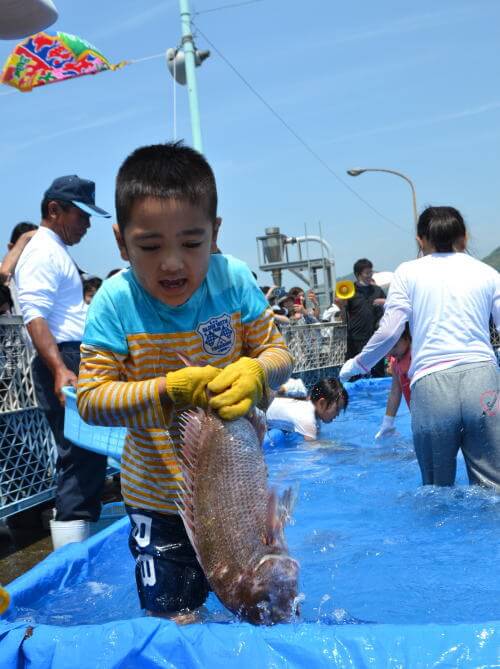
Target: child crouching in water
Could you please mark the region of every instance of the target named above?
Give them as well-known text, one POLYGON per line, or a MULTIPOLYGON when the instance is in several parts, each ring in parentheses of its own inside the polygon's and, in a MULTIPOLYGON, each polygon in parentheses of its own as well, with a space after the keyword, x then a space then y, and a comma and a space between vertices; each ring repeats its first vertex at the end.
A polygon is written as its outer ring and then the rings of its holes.
POLYGON ((193 611, 203 604, 210 588, 177 512, 181 474, 177 458, 180 442, 179 416, 187 407, 210 407, 226 420, 235 420, 266 399, 269 388, 278 388, 291 374, 292 360, 263 295, 245 264, 233 257, 215 253, 221 219, 217 217, 217 195, 214 174, 203 156, 180 143, 140 147, 125 160, 118 173, 116 184, 117 241, 123 258, 129 261, 130 268, 105 281, 89 307, 83 342, 78 391, 78 408, 84 420, 95 425, 124 426, 128 428, 121 464, 122 493, 132 525, 129 544, 136 563, 136 579, 141 606, 151 614, 174 617, 179 613, 193 611), (189 356, 196 366, 184 367, 177 352, 189 356))
POLYGON ((277 396, 268 408, 266 415, 269 428, 278 428, 285 432, 291 432, 300 435, 308 441, 317 439, 320 422, 330 423, 337 417, 341 410, 345 411, 348 404, 348 395, 346 390, 336 378, 321 380, 313 386, 309 397, 297 399, 293 397, 277 396))
POLYGON ((375 439, 377 440, 395 433, 394 423, 403 395, 409 407, 411 394, 408 373, 411 363, 411 336, 408 322, 401 337, 395 345, 389 352, 388 356, 390 365, 392 370, 392 383, 386 407, 386 412, 379 430, 375 435, 375 439))

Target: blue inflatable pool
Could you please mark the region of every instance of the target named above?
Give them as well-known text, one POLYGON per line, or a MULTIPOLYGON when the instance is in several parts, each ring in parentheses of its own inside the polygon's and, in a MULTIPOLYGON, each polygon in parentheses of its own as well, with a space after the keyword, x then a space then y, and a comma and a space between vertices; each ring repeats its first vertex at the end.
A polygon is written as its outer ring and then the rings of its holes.
POLYGON ((499 542, 500 498, 484 490, 468 488, 462 465, 455 489, 422 488, 411 443, 408 412, 403 410, 397 422, 399 435, 381 445, 372 440, 383 414, 388 385, 385 381, 361 381, 350 388, 351 401, 348 412, 324 429, 318 442, 300 442, 288 448, 269 447, 266 452, 271 481, 279 489, 295 485, 297 498, 293 524, 286 530, 291 553, 301 562, 301 618, 289 624, 260 629, 237 621, 210 595, 207 622, 184 627, 142 615, 138 605, 133 578, 133 563, 127 548, 128 521, 126 517, 84 543, 66 546, 8 586, 13 605, 0 623, 0 667, 69 668, 249 667, 375 667, 379 668, 448 667, 459 668, 498 667, 500 622, 500 559, 499 542))

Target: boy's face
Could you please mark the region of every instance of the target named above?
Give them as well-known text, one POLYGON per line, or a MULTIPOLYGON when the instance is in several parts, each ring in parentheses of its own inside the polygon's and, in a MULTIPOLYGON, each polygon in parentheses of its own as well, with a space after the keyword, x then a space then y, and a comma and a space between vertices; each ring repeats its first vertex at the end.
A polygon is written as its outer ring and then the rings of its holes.
POLYGON ((152 198, 148 197, 135 202, 123 236, 116 227, 115 234, 123 258, 129 261, 141 286, 154 297, 168 306, 179 306, 186 302, 202 283, 207 273, 211 253, 216 251, 217 234, 221 219, 212 222, 204 209, 181 200, 152 198))

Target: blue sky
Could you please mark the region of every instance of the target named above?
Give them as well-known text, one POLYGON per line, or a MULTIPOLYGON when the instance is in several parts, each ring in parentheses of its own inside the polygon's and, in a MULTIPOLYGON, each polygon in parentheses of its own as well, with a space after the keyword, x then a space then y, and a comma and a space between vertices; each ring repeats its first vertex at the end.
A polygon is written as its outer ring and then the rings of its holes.
MULTIPOLYGON (((399 170, 411 177, 416 187, 419 209, 430 203, 458 206, 470 226, 472 253, 480 258, 500 244, 500 205, 499 170, 500 110, 499 73, 500 3, 496 0, 422 0, 418 3, 385 0, 342 3, 329 0, 267 0, 219 11, 206 11, 238 0, 191 0, 199 49, 209 48, 205 36, 326 165, 314 158, 212 49, 212 56, 197 70, 204 150, 216 173, 223 224, 220 248, 245 260, 255 270, 257 261, 255 237, 276 224, 288 235, 317 234, 320 220, 325 238, 333 247, 339 276, 350 272, 355 259, 368 256, 379 270, 393 269, 402 261, 415 257, 410 189, 402 179, 385 174, 366 174, 353 179, 344 173, 350 167, 380 167, 399 170), (379 216, 333 175, 332 171, 386 218, 379 216)), ((0 245, 4 250, 12 227, 18 220, 40 221, 39 204, 44 190, 56 176, 75 173, 97 182, 97 204, 113 212, 115 174, 122 160, 137 146, 173 139, 174 87, 163 55, 119 70, 40 88, 27 95, 0 86, 0 130, 2 191, 0 245)), ((79 35, 97 46, 112 62, 158 55, 180 43, 180 26, 178 0, 86 0, 55 0, 60 18, 53 28, 79 35)), ((73 255, 82 268, 100 276, 121 264, 108 221, 97 219, 73 255)), ((177 138, 191 139, 186 87, 176 87, 177 138)), ((3 63, 15 42, 0 41, 0 59, 3 63)))

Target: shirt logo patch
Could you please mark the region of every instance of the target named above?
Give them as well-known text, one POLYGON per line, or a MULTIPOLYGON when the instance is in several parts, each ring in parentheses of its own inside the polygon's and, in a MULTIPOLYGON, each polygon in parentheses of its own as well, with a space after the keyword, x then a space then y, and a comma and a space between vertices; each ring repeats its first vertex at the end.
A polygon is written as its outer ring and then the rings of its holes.
POLYGON ((210 355, 221 356, 225 355, 233 348, 235 340, 235 332, 232 326, 231 318, 229 314, 224 314, 213 318, 200 324, 197 330, 202 340, 202 344, 204 351, 210 355))

